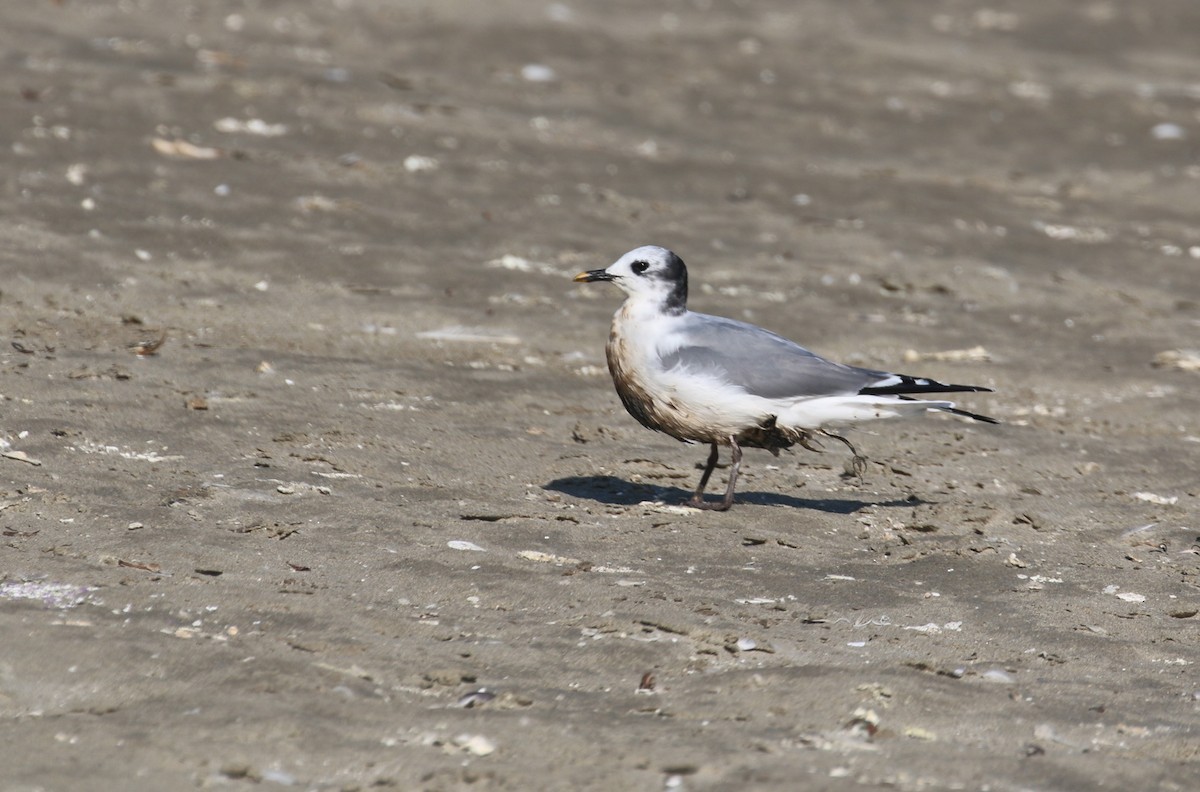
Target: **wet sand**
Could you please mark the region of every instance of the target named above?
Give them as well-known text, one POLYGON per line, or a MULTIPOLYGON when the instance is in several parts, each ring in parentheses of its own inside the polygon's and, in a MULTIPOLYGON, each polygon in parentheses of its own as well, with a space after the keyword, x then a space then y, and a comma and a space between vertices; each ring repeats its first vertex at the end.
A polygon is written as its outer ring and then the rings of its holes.
POLYGON ((634 3, 64 2, 7 7, 0 31, 10 81, 0 100, 8 178, 0 199, 0 320, 9 342, 0 353, 0 732, 0 791, 222 789, 405 790, 1192 789, 1199 771, 1200 446, 1200 60, 1196 3, 885 4, 861 2, 634 3), (997 428, 943 417, 868 426, 851 436, 871 461, 863 481, 846 474, 846 452, 746 453, 736 506, 724 515, 682 509, 706 452, 643 429, 622 410, 604 368, 603 346, 619 292, 569 279, 646 242, 672 247, 690 264, 693 308, 756 322, 840 361, 994 387, 959 404, 1003 420, 997 428))

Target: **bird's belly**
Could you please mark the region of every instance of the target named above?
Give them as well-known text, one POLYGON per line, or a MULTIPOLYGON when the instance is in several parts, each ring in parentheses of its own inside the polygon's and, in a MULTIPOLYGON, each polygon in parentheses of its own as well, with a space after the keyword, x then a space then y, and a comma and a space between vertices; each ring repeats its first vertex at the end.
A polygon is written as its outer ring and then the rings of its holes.
POLYGON ((727 443, 730 437, 759 426, 772 416, 763 401, 714 378, 684 372, 678 369, 663 370, 655 361, 635 358, 619 336, 613 336, 607 348, 608 364, 618 395, 629 413, 645 426, 684 441, 727 443))

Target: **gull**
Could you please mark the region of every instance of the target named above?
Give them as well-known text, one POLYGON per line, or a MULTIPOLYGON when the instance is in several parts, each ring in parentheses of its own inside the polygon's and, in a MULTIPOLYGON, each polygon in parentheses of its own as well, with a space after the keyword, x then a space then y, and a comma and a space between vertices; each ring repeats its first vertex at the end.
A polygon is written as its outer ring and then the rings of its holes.
POLYGON ((768 330, 740 321, 688 311, 688 270, 679 255, 659 246, 642 246, 628 252, 607 268, 581 272, 573 278, 577 282, 612 282, 625 292, 626 298, 614 316, 606 349, 607 362, 618 396, 629 413, 644 426, 688 443, 705 443, 712 446, 700 482, 687 505, 722 512, 732 507, 743 447, 762 448, 775 454, 796 444, 820 452, 819 437, 842 441, 854 455, 854 470, 861 475, 866 463, 850 441, 828 429, 872 420, 943 411, 990 424, 997 420, 956 408, 953 402, 916 399, 912 394, 992 391, 985 387, 942 383, 931 379, 849 366, 830 361, 768 330), (726 493, 721 501, 706 501, 702 494, 718 461, 721 445, 732 449, 726 493))

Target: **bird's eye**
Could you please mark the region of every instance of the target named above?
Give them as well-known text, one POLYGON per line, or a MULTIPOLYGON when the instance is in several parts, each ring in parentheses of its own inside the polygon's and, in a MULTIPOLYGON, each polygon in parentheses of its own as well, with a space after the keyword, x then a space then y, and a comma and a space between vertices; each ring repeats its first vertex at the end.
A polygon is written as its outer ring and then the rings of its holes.
POLYGON ((636 261, 631 266, 631 268, 635 274, 643 274, 649 269, 649 263, 645 261, 636 261))

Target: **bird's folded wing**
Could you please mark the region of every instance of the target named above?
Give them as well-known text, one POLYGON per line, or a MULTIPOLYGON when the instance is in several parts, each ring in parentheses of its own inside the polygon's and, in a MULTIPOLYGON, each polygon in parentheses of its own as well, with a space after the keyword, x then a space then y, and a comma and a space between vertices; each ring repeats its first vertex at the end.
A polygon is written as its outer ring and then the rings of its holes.
POLYGON ((769 399, 798 398, 856 394, 862 389, 889 377, 888 373, 847 366, 827 360, 782 337, 753 325, 725 318, 692 313, 688 315, 679 329, 680 346, 662 357, 662 365, 667 369, 681 367, 691 372, 708 374, 741 388, 751 395, 769 399))

